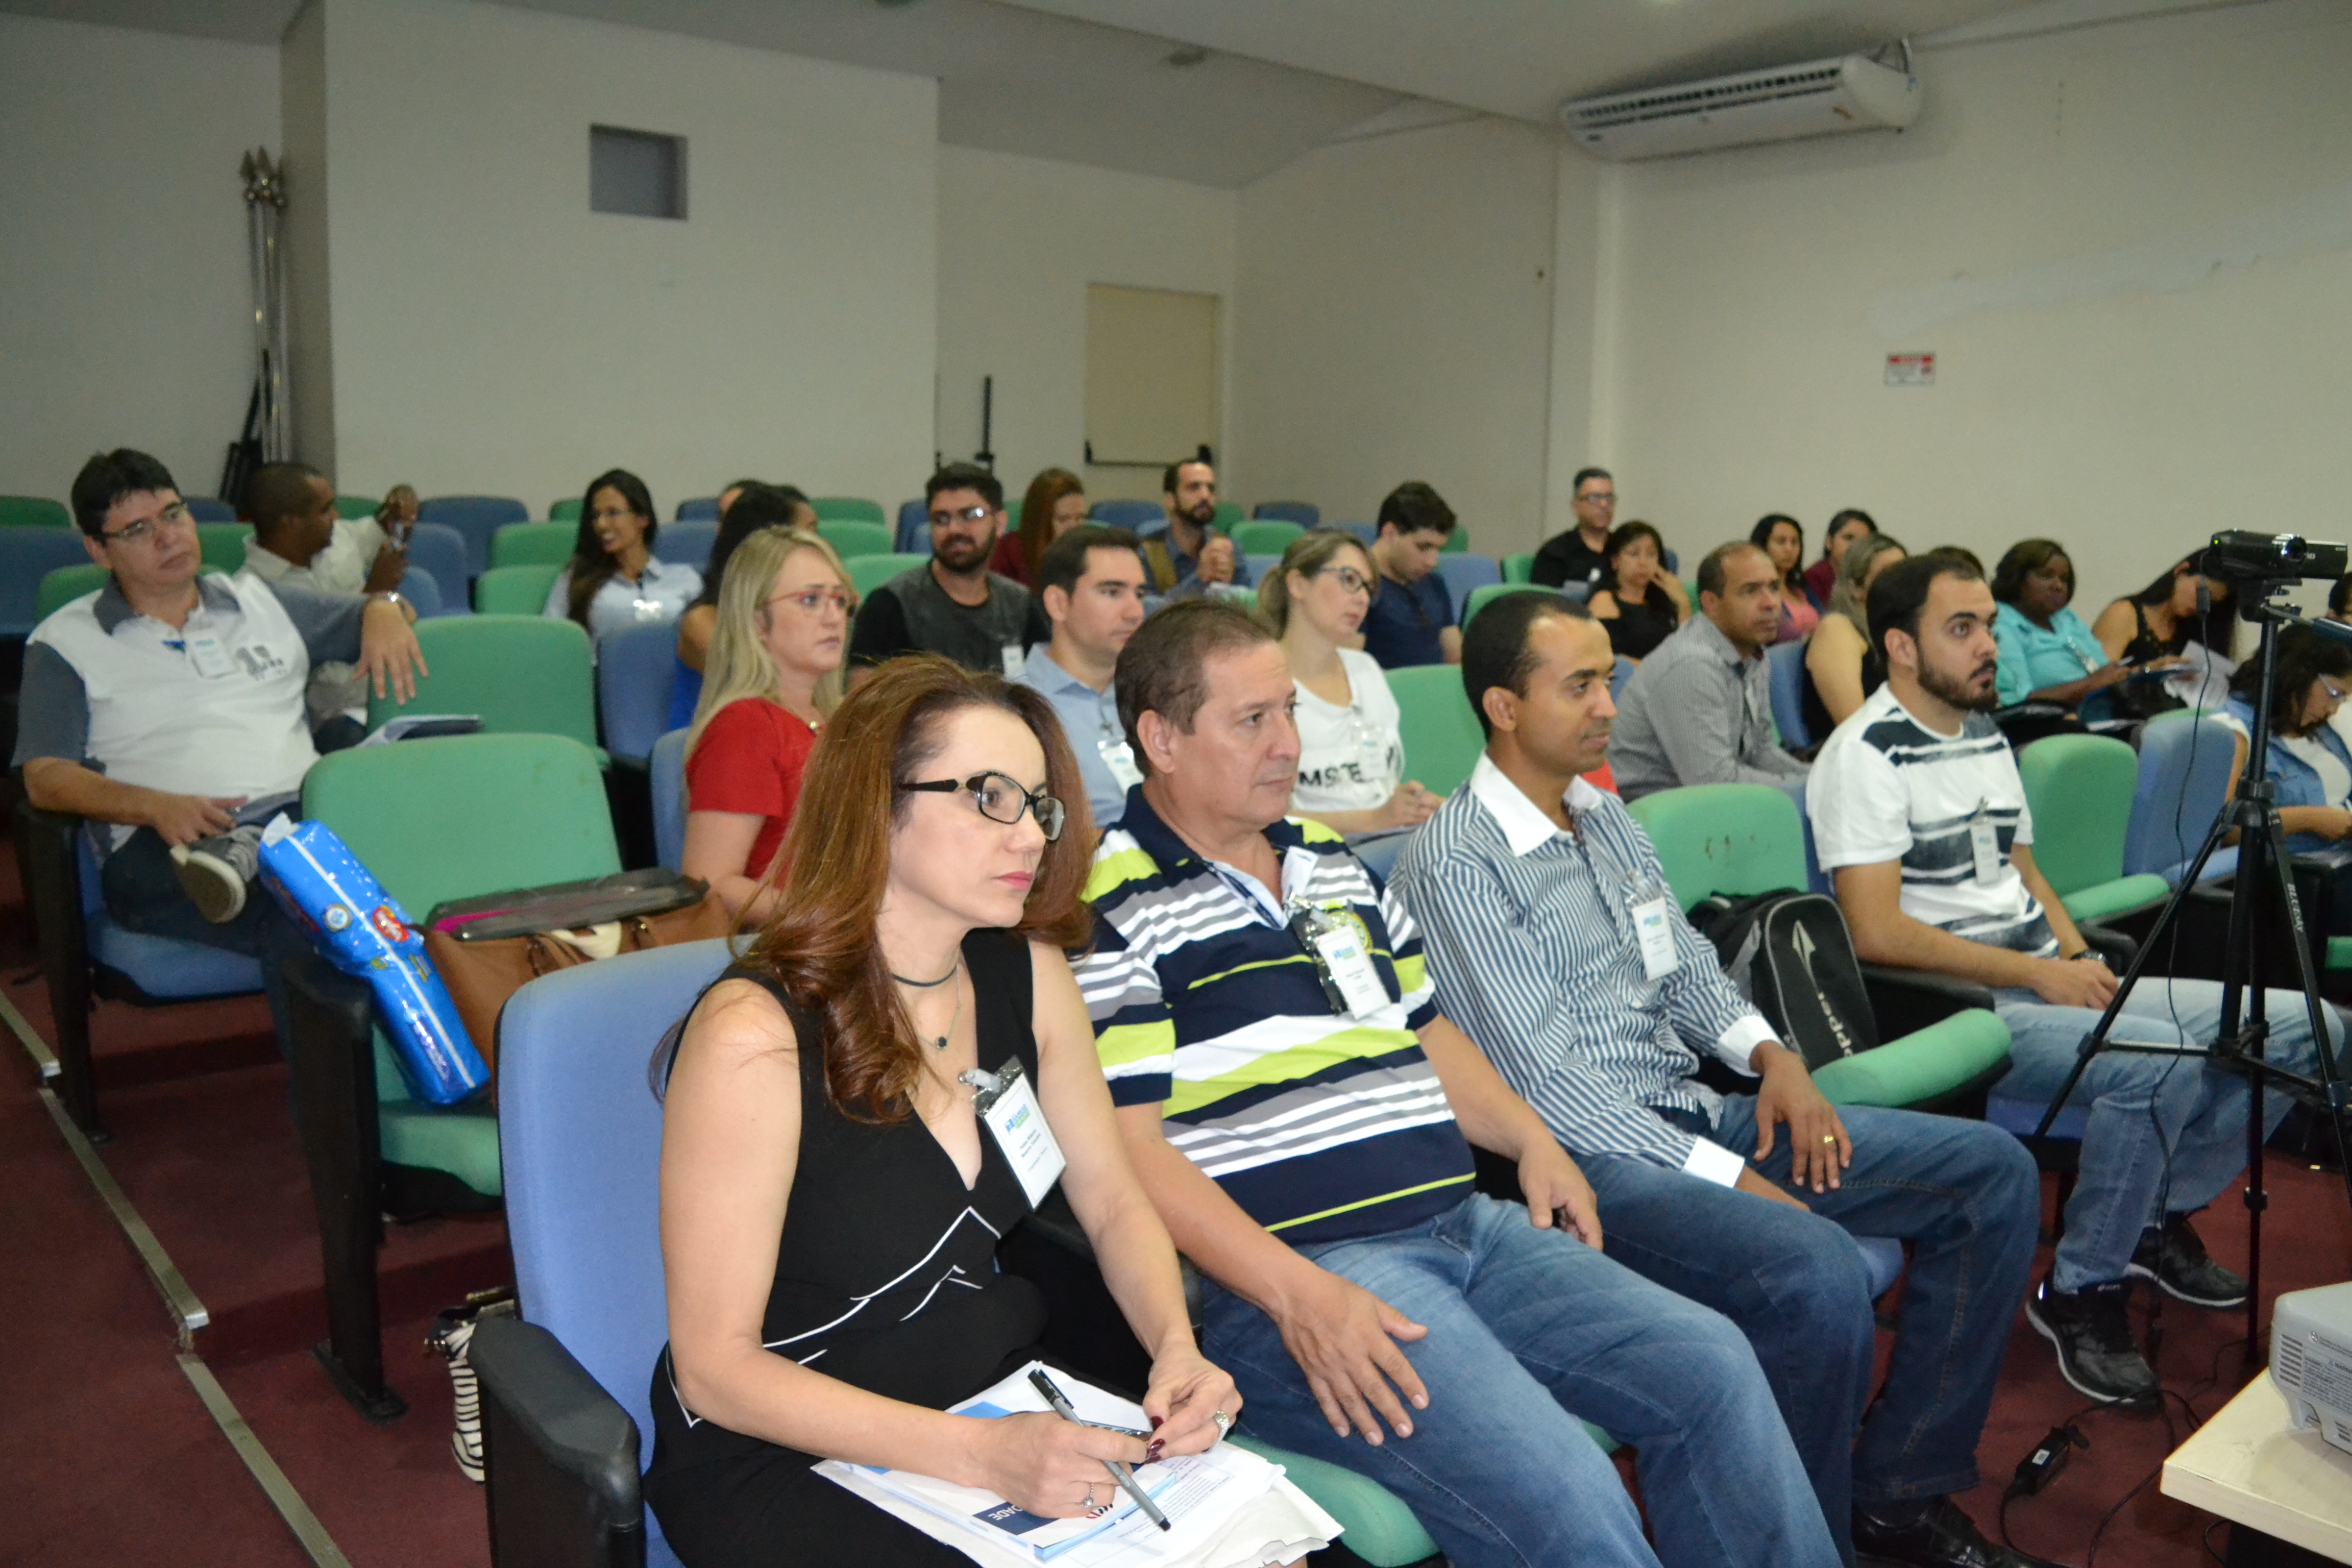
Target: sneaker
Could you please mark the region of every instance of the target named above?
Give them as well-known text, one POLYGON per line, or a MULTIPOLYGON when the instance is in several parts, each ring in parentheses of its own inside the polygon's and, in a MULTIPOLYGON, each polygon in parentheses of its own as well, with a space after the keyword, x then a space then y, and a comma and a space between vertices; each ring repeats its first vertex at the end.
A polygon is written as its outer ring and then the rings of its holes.
POLYGON ((2055 1347, 2062 1377, 2078 1392, 2103 1404, 2146 1404, 2158 1398, 2159 1381, 2133 1342, 2126 1309, 2131 1287, 2129 1279, 2120 1279, 2070 1294, 2054 1291, 2045 1279, 2025 1305, 2029 1323, 2055 1347))
POLYGON ((172 856, 180 883, 205 921, 220 925, 236 920, 245 906, 247 889, 258 871, 258 847, 262 830, 259 826, 247 826, 173 848, 172 856))
POLYGON ((1867 1507, 1856 1506, 1853 1514, 1853 1537, 1858 1568, 2057 1568, 2046 1561, 1995 1544, 1985 1539, 1961 1510, 1948 1498, 1936 1498, 1906 1521, 1897 1524, 1874 1517, 1867 1507))
POLYGON ((2220 1309, 2242 1305, 2249 1292, 2245 1279, 2213 1261, 2185 1214, 2168 1216, 2162 1227, 2146 1230, 2126 1271, 2130 1275, 2150 1279, 2173 1299, 2202 1308, 2220 1309))

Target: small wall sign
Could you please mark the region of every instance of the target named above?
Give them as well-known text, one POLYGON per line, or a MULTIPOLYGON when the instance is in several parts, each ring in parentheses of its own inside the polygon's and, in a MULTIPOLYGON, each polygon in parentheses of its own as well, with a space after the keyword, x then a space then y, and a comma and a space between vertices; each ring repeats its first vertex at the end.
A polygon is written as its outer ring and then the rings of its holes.
POLYGON ((1936 380, 1936 355, 1932 353, 1887 353, 1885 360, 1885 384, 1889 386, 1932 386, 1936 380))

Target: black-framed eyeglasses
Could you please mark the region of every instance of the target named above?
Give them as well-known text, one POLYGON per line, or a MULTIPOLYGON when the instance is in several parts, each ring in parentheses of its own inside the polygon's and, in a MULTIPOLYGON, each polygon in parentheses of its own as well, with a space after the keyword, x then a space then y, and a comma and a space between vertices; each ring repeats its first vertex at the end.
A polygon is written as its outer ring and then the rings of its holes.
POLYGON ((991 514, 992 509, 986 506, 977 505, 955 510, 933 511, 929 514, 929 522, 933 528, 949 527, 959 521, 979 522, 986 521, 991 514))
POLYGON ((1065 822, 1065 808, 1059 799, 1041 792, 1032 794, 1005 774, 992 771, 978 773, 961 781, 948 779, 901 783, 896 787, 904 792, 971 793, 977 810, 989 819, 1008 825, 1018 824, 1024 811, 1032 813, 1047 841, 1057 840, 1065 822))

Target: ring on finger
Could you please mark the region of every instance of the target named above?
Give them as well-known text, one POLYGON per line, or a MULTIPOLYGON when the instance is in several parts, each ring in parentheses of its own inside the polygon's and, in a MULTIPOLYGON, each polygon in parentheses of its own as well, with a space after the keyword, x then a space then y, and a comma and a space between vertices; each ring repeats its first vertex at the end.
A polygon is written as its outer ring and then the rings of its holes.
POLYGON ((1220 1438, 1223 1437, 1231 1428, 1233 1418, 1221 1409, 1213 1411, 1212 1419, 1217 1428, 1220 1438))
POLYGON ((1826 1144, 1835 1144, 1838 1141, 1834 1134, 1824 1133, 1822 1138, 1822 1142, 1826 1144))

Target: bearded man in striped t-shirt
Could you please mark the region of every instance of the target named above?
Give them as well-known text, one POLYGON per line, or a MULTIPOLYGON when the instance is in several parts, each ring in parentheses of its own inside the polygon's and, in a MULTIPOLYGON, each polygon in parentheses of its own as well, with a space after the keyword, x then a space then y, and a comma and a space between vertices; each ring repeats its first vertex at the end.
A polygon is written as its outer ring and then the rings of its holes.
POLYGON ((1205 1275, 1202 1346, 1241 1386, 1245 1427, 1268 1441, 1372 1477, 1402 1498, 1457 1568, 1529 1564, 1830 1564, 1838 1555, 1754 1353, 1730 1322, 1607 1259, 1589 1186, 1538 1118, 1436 1007, 1412 920, 1330 831, 1285 816, 1299 755, 1292 681, 1278 644, 1251 616, 1221 602, 1190 600, 1149 618, 1122 651, 1115 676, 1123 725, 1144 778, 1099 847, 1088 896, 1098 918, 1094 949, 1076 963, 1132 1161, 1179 1247, 1205 1275), (1627 1495, 1579 1417, 1635 1447, 1655 1550, 1627 1495), (1470 1142, 1516 1161, 1525 1207, 1475 1194, 1470 1142))
MULTIPOLYGON (((1940 552, 1910 559, 1883 574, 1869 591, 1868 622, 1887 671, 1886 684, 1835 730, 1816 760, 1807 796, 1822 867, 1830 873, 1863 961, 1927 970, 1990 986, 2012 1038, 2012 1069, 2000 1088, 2003 1097, 2046 1102, 2059 1091, 2084 1040, 2117 992, 2117 980, 2086 942, 2032 859, 2033 825, 2013 752, 1988 714, 1996 704, 1995 600, 1973 564, 1940 552)), ((2220 1032, 2222 986, 2210 981, 2146 976, 2129 995, 2112 1038, 2158 1047, 2158 1052, 2104 1051, 2093 1058, 2069 1103, 2087 1109, 2076 1182, 2052 1269, 2026 1304, 2029 1321, 2054 1346, 2067 1383, 2104 1403, 2147 1403, 2158 1398, 2158 1378, 2134 1343, 2126 1308, 2135 1277, 2149 1279, 2176 1300, 2217 1310, 2243 1302, 2247 1282, 2209 1258, 2188 1216, 2212 1201, 2243 1167, 2251 1094, 2246 1079, 2169 1052, 2210 1047, 2220 1032)), ((2266 991, 2270 1062, 2305 1076, 2314 1067, 2314 1037, 2300 993, 2266 991)), ((2287 1096, 2265 1092, 2264 1134, 2285 1114, 2287 1096)), ((2341 1040, 2344 1024, 2323 1004, 2328 1028, 2341 1040)))

